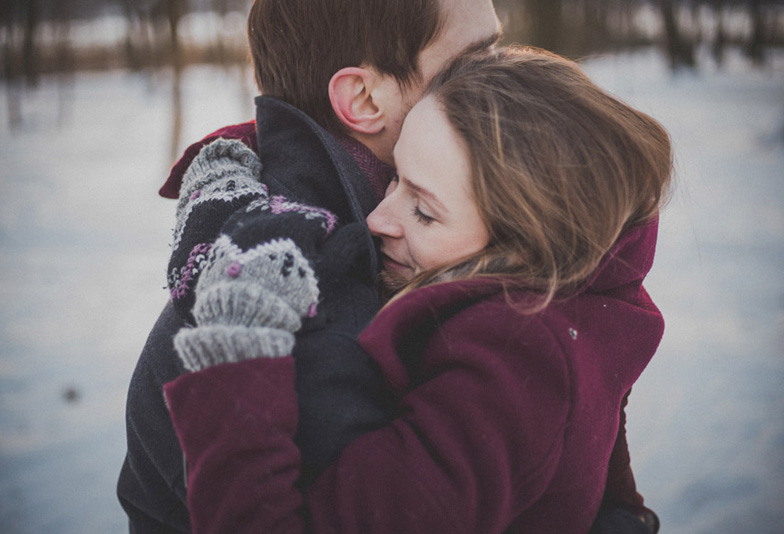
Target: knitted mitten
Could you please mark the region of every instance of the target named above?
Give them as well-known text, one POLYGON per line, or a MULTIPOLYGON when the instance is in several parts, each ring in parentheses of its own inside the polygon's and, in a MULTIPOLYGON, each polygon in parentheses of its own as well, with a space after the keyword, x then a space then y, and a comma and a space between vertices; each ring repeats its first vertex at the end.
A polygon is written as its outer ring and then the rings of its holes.
POLYGON ((314 315, 319 293, 316 279, 310 265, 294 242, 288 239, 270 241, 242 251, 228 236, 223 235, 214 244, 196 288, 196 301, 193 312, 197 327, 182 329, 174 338, 175 347, 186 369, 196 371, 214 365, 259 357, 278 357, 290 354, 294 343, 294 334, 300 327, 302 318, 314 315))
POLYGON ((216 239, 221 235, 228 235, 232 242, 243 250, 248 250, 261 243, 275 239, 290 238, 310 261, 313 257, 317 248, 337 225, 337 217, 327 210, 295 202, 280 196, 269 197, 266 185, 260 182, 261 164, 257 155, 240 141, 219 139, 203 147, 184 175, 177 212, 177 224, 168 273, 168 285, 173 306, 189 323, 193 323, 194 292, 216 239))
POLYGON ((246 188, 253 189, 257 186, 261 170, 261 163, 255 152, 239 140, 229 140, 220 138, 204 146, 183 175, 176 214, 179 222, 182 222, 183 213, 189 203, 202 195, 212 196, 217 193, 221 195, 246 188), (234 186, 228 183, 233 180, 234 186), (198 190, 199 194, 192 198, 198 190))
POLYGON ((176 214, 176 224, 171 256, 168 267, 167 280, 172 302, 179 313, 189 319, 194 297, 193 292, 211 245, 222 231, 223 227, 231 216, 252 202, 266 202, 268 198, 267 187, 259 181, 262 165, 255 152, 238 140, 218 139, 203 147, 184 174, 176 214))

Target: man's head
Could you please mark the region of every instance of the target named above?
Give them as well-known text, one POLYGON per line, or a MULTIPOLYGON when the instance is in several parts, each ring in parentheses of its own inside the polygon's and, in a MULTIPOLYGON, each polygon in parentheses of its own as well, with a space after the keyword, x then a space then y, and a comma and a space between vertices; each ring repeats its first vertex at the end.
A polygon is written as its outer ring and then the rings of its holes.
POLYGON ((391 152, 406 113, 420 97, 424 86, 450 59, 465 51, 490 46, 498 38, 499 24, 490 0, 255 0, 250 13, 248 31, 257 84, 263 94, 284 100, 304 111, 329 130, 347 133, 367 145, 382 160, 391 163, 391 152))

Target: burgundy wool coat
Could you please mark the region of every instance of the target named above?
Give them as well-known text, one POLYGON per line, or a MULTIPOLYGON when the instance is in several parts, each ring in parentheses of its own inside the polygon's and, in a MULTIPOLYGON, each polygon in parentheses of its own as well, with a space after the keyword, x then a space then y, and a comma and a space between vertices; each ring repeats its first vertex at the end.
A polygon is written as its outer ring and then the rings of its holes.
MULTIPOLYGON (((663 318, 641 284, 653 262, 657 221, 625 230, 584 290, 569 299, 555 302, 536 315, 518 315, 496 281, 467 281, 438 284, 409 293, 383 309, 360 337, 361 344, 377 363, 397 401, 396 417, 390 425, 357 438, 305 493, 297 487, 300 457, 293 440, 298 417, 293 358, 259 359, 223 365, 179 377, 164 388, 174 424, 188 464, 188 501, 194 532, 379 533, 530 533, 587 534, 605 493, 609 462, 618 431, 620 404, 653 355, 663 334, 663 318)), ((511 303, 527 297, 523 292, 512 293, 511 303)))

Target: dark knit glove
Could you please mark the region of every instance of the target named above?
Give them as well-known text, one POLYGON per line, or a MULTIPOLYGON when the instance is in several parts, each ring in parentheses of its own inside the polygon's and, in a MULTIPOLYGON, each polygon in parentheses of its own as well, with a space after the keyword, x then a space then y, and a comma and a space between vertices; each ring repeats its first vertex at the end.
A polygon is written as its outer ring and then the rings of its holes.
POLYGON ((245 209, 237 210, 226 222, 221 233, 229 236, 235 244, 244 250, 273 239, 291 239, 305 256, 310 260, 337 226, 337 217, 327 210, 292 201, 282 196, 260 198, 250 203, 245 209))
POLYGON ((167 277, 167 283, 172 301, 178 312, 189 320, 194 300, 193 292, 211 247, 221 232, 230 217, 254 201, 268 202, 267 187, 259 181, 262 166, 258 156, 241 141, 218 139, 202 149, 184 174, 176 214, 176 223, 167 277))
POLYGON ((241 250, 247 250, 267 241, 289 237, 311 261, 316 250, 337 225, 337 217, 327 210, 294 202, 280 196, 269 197, 266 186, 260 182, 261 163, 257 155, 241 141, 218 139, 202 149, 184 175, 177 211, 177 223, 168 275, 168 286, 175 309, 189 322, 193 323, 194 290, 204 269, 212 247, 219 235, 227 235, 241 250))
POLYGON ((294 342, 293 334, 301 327, 301 319, 315 314, 319 292, 316 279, 309 263, 291 239, 269 241, 246 250, 241 249, 227 236, 223 235, 214 243, 196 288, 196 303, 193 310, 196 327, 182 329, 174 339, 175 347, 186 369, 196 371, 210 366, 258 357, 277 357, 291 354, 294 342))
POLYGON ((301 329, 301 318, 316 315, 318 291, 313 265, 320 262, 323 246, 337 225, 337 218, 329 211, 295 202, 280 196, 269 197, 266 186, 258 181, 261 165, 256 154, 241 142, 220 139, 203 148, 185 174, 177 214, 177 226, 170 270, 169 284, 175 308, 195 327, 183 329, 175 338, 175 347, 187 370, 198 370, 213 365, 259 357, 276 357, 291 354, 294 341, 293 333, 301 329))
MULTIPOLYGON (((351 273, 356 274, 368 272, 372 251, 369 246, 363 246, 366 242, 367 227, 364 222, 353 222, 343 225, 327 238, 321 247, 315 261, 320 278, 345 276, 351 273)), ((372 279, 365 282, 372 285, 372 279)))

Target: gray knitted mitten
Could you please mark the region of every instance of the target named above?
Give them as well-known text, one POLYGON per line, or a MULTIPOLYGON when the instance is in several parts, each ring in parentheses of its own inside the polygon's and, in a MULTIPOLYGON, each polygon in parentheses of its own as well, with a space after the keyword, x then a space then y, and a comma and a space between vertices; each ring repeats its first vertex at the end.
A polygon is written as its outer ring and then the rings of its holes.
POLYGON ((193 312, 197 327, 182 329, 174 338, 175 347, 187 370, 196 371, 210 366, 258 357, 278 357, 290 354, 294 344, 294 334, 301 326, 301 319, 315 314, 319 294, 317 282, 312 268, 293 241, 289 239, 272 240, 243 251, 225 235, 221 235, 215 242, 196 287, 196 300, 193 312))
POLYGON ((218 197, 229 199, 244 193, 262 191, 266 196, 266 187, 259 183, 258 178, 261 172, 262 165, 256 153, 240 141, 219 138, 203 148, 191 163, 183 176, 176 213, 178 226, 184 224, 187 218, 186 211, 197 199, 202 203, 205 199, 218 197))
POLYGON ((167 270, 167 284, 174 307, 188 322, 192 322, 192 310, 194 303, 194 291, 208 251, 221 232, 229 219, 252 203, 268 202, 267 187, 259 181, 262 165, 257 155, 240 141, 218 139, 203 147, 184 174, 180 194, 171 256, 167 270))

